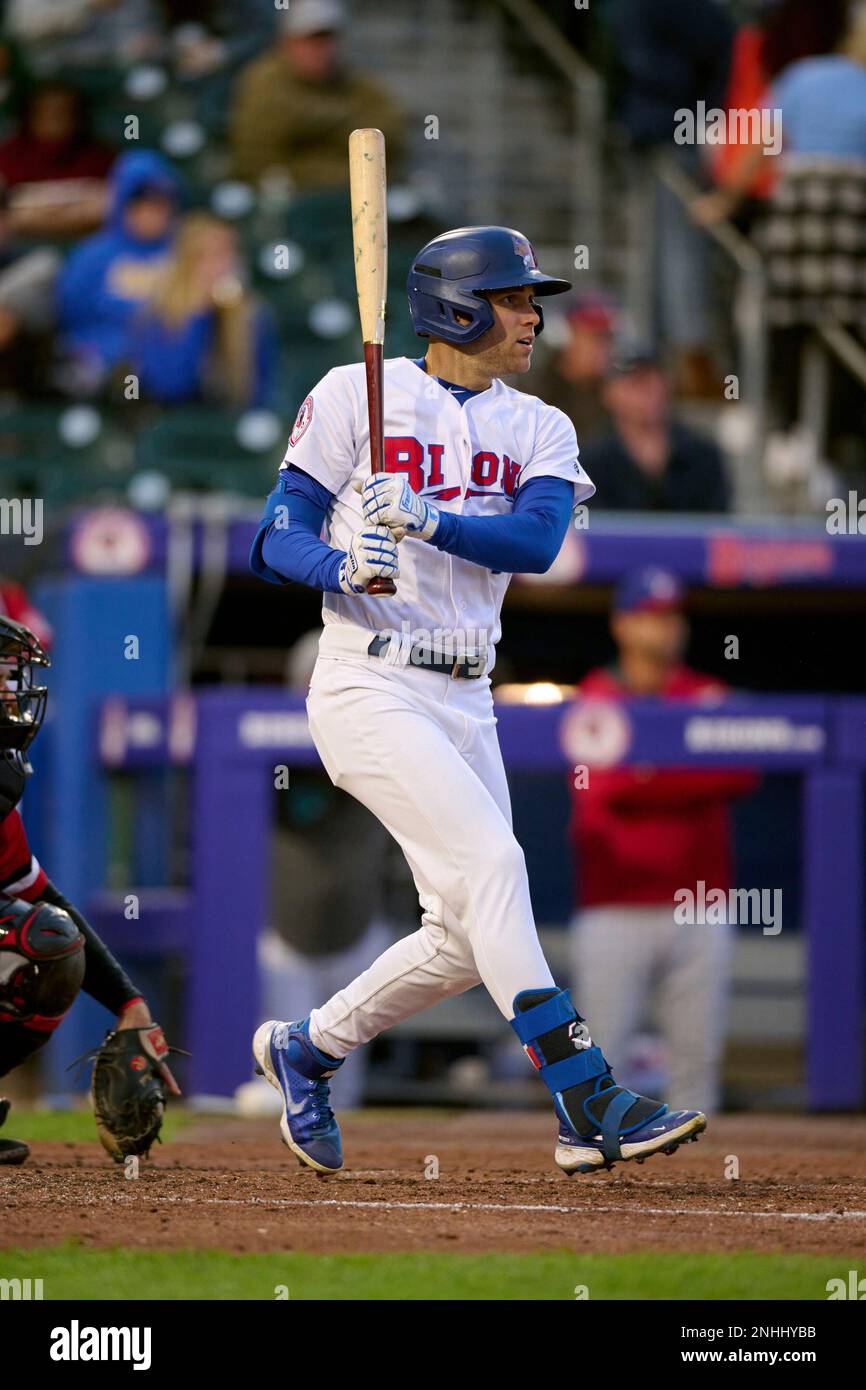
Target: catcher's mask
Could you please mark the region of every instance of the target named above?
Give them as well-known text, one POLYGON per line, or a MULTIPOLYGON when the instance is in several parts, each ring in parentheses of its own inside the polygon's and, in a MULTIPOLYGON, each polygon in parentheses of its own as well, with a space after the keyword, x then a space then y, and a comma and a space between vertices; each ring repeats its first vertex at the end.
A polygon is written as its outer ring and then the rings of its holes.
POLYGON ((78 994, 85 974, 84 938, 69 915, 61 909, 46 903, 33 904, 0 895, 0 1022, 13 1022, 48 1031, 58 1025, 78 994))
POLYGON ((50 667, 50 660, 35 634, 22 624, 5 616, 0 616, 0 822, 15 807, 22 796, 26 777, 31 770, 26 753, 44 721, 48 687, 35 683, 34 669, 50 667))

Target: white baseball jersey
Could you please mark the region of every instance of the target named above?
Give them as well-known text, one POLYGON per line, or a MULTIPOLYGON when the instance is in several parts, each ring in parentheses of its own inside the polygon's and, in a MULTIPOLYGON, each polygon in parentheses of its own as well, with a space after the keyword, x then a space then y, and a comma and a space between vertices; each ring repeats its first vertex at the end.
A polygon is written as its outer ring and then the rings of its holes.
MULTIPOLYGON (((489 388, 460 404, 450 392, 407 357, 384 362, 385 469, 405 474, 414 491, 441 509, 478 517, 509 512, 518 486, 537 476, 561 477, 573 484, 576 504, 591 497, 596 488, 579 463, 574 426, 563 412, 496 379, 489 388)), ((324 594, 323 624, 348 624, 372 631, 387 629, 483 633, 490 644, 500 637, 500 610, 510 577, 441 551, 423 540, 409 537, 400 544, 397 595, 385 598, 324 594)), ((361 499, 351 484, 370 475, 370 448, 364 364, 354 364, 331 369, 302 404, 292 432, 283 467, 294 464, 335 494, 322 536, 332 545, 345 551, 363 523, 361 499)))

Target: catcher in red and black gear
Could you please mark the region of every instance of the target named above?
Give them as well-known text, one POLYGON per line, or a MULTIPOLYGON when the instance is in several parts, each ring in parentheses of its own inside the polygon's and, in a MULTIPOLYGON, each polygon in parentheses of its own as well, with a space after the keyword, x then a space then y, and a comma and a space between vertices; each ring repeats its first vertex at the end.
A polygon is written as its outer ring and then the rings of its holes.
MULTIPOLYGON (((115 1027, 96 1054, 93 1092, 100 1140, 116 1160, 130 1153, 146 1153, 160 1129, 165 1087, 171 1094, 181 1094, 164 1060, 168 1049, 143 997, 85 919, 52 884, 30 850, 17 805, 31 770, 26 754, 45 717, 47 690, 34 676, 51 661, 30 628, 0 614, 0 1078, 48 1042, 82 988, 116 1017, 115 1027)), ((27 1144, 0 1137, 0 1164, 19 1164, 29 1156, 27 1144)), ((10 1103, 0 1097, 0 1128, 7 1118, 10 1103)))

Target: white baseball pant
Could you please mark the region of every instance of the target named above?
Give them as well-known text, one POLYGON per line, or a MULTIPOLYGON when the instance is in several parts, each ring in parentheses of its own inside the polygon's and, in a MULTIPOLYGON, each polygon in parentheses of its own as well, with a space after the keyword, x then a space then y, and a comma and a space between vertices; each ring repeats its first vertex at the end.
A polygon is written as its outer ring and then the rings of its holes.
POLYGON ((332 626, 325 629, 307 703, 310 731, 330 779, 368 806, 401 845, 414 878, 423 914, 419 931, 393 944, 365 971, 310 1015, 310 1033, 314 1044, 335 1058, 441 999, 483 983, 506 1019, 513 1017, 513 999, 520 991, 554 985, 537 937, 523 852, 513 834, 509 794, 497 736, 489 678, 463 680, 365 655, 371 634, 332 626))

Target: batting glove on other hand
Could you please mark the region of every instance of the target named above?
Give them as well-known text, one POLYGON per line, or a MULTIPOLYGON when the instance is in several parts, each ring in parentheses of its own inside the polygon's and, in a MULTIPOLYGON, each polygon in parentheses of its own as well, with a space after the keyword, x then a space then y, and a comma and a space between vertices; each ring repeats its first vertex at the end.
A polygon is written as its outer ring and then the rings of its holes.
POLYGON ((439 522, 439 511, 414 493, 404 475, 389 473, 378 473, 370 476, 363 483, 355 482, 355 488, 361 495, 365 519, 378 525, 385 525, 392 531, 396 540, 400 542, 407 534, 429 541, 435 533, 439 522))
POLYGON ((383 525, 373 525, 355 533, 339 570, 339 582, 343 592, 352 595, 364 593, 372 579, 378 577, 397 578, 399 571, 396 538, 390 529, 383 525))

